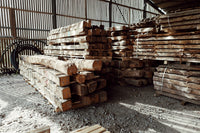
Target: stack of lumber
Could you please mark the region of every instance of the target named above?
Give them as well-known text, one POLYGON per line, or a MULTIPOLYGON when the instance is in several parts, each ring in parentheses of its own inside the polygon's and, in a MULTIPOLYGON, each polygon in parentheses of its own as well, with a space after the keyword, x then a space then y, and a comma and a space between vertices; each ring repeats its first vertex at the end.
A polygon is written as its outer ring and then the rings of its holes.
POLYGON ((178 99, 182 100, 186 102, 190 102, 196 104, 200 104, 200 69, 199 65, 191 65, 189 66, 185 64, 172 64, 170 65, 161 65, 158 67, 157 68, 157 72, 154 73, 153 81, 154 83, 154 87, 157 91, 158 94, 164 95, 178 99))
POLYGON ((190 10, 182 11, 180 12, 170 13, 166 15, 161 15, 158 20, 158 24, 161 25, 161 30, 166 32, 183 31, 190 31, 199 30, 200 28, 200 9, 194 9, 190 10))
MULTIPOLYGON (((175 25, 173 29, 174 32, 168 30, 168 31, 165 32, 161 31, 157 31, 157 33, 149 33, 141 35, 142 34, 135 35, 136 41, 135 39, 134 46, 134 50, 133 54, 134 58, 144 59, 161 60, 171 61, 188 62, 199 62, 200 60, 200 30, 198 30, 199 25, 197 22, 192 20, 188 20, 188 19, 193 18, 192 12, 195 13, 200 13, 200 10, 196 10, 187 11, 179 12, 172 14, 161 16, 158 20, 158 21, 161 25, 162 26, 164 22, 168 22, 168 16, 171 16, 170 23, 173 19, 175 25), (187 12, 191 15, 191 17, 187 15, 188 16, 182 16, 187 12), (184 20, 187 20, 189 24, 186 24, 184 20), (175 24, 179 24, 183 26, 178 26, 175 24), (195 28, 190 28, 192 27, 197 27, 195 28), (180 28, 180 27, 184 27, 185 28, 180 28)), ((171 29, 171 27, 168 27, 168 29, 171 29)), ((196 15, 194 16, 200 16, 198 15, 200 14, 196 15)))
POLYGON ((69 133, 110 133, 110 131, 108 131, 103 127, 98 124, 91 126, 86 126, 84 127, 71 132, 69 133))
POLYGON ((110 37, 108 37, 112 40, 112 44, 113 58, 116 59, 123 59, 132 57, 133 48, 132 45, 133 45, 132 40, 132 36, 131 38, 132 32, 131 33, 130 28, 125 26, 119 26, 115 27, 112 27, 107 30, 110 32, 110 37))
POLYGON ((112 70, 113 78, 111 78, 115 80, 115 83, 117 80, 119 84, 123 86, 130 84, 128 85, 139 86, 144 86, 150 84, 152 84, 153 73, 155 69, 156 68, 151 67, 150 63, 148 62, 143 61, 135 59, 136 60, 132 59, 133 60, 124 60, 126 61, 118 60, 113 60, 111 64, 112 66, 112 70))
POLYGON ((104 25, 98 26, 91 25, 91 21, 81 21, 81 22, 70 25, 60 28, 51 30, 47 39, 48 41, 48 46, 45 47, 44 52, 47 55, 60 56, 64 56, 70 58, 94 59, 98 59, 107 58, 112 59, 111 40, 107 38, 107 33, 104 29, 104 25))
POLYGON ((146 18, 142 20, 138 23, 134 24, 130 26, 131 28, 134 32, 131 32, 135 34, 133 35, 138 35, 138 34, 142 35, 145 34, 156 33, 159 29, 160 28, 156 25, 157 17, 154 17, 150 18, 146 18))
POLYGON ((42 55, 36 55, 32 56, 21 56, 19 65, 20 67, 20 74, 23 75, 27 82, 33 86, 37 90, 55 107, 55 111, 58 112, 64 111, 81 107, 107 101, 107 92, 104 90, 106 86, 106 80, 101 78, 97 75, 94 75, 94 71, 100 71, 102 66, 102 62, 100 61, 93 60, 73 59, 64 61, 57 58, 59 57, 54 57, 42 55))

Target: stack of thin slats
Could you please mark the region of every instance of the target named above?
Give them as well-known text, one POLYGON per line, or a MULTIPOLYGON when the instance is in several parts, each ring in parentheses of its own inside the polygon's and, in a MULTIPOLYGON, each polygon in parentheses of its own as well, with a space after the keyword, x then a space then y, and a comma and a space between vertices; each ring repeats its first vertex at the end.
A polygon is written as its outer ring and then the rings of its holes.
POLYGON ((90 60, 77 59, 67 60, 63 61, 58 59, 58 57, 53 57, 41 55, 36 55, 32 56, 20 56, 20 74, 23 75, 26 80, 30 84, 35 88, 55 107, 55 111, 58 112, 64 111, 81 107, 107 101, 107 92, 104 90, 106 86, 106 80, 101 78, 97 75, 93 75, 95 71, 100 71, 102 66, 102 61, 90 60))

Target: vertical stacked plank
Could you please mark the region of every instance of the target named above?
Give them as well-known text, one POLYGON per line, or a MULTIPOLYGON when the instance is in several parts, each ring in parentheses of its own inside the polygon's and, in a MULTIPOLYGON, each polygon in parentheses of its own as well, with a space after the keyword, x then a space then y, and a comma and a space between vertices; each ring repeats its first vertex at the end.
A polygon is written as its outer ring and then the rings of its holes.
POLYGON ((123 26, 116 26, 118 27, 113 27, 109 28, 110 36, 111 41, 112 39, 112 47, 113 55, 113 59, 119 59, 123 60, 128 58, 129 60, 132 56, 133 49, 132 47, 133 43, 132 42, 131 32, 129 27, 123 26))
POLYGON ((186 102, 190 102, 195 104, 199 104, 200 106, 200 66, 198 65, 191 65, 189 66, 185 64, 173 64, 171 65, 161 65, 157 68, 157 72, 154 73, 153 81, 154 83, 154 87, 157 91, 158 94, 164 95, 178 99, 182 100, 186 102))
POLYGON ((149 59, 147 58, 141 58, 143 57, 147 57, 152 54, 153 54, 154 50, 153 45, 152 46, 150 42, 148 45, 141 45, 141 42, 139 41, 144 40, 145 42, 145 40, 148 36, 152 36, 153 34, 157 34, 159 31, 159 27, 157 27, 156 23, 156 19, 154 16, 153 18, 149 18, 141 20, 142 21, 136 24, 133 24, 131 27, 132 30, 135 31, 133 35, 134 35, 134 40, 133 44, 134 42, 133 49, 133 56, 134 58, 145 59, 149 59))
POLYGON ((70 109, 73 109, 97 103, 104 102, 107 100, 107 93, 103 90, 106 86, 106 80, 102 79, 98 76, 95 76, 92 71, 97 71, 101 70, 102 65, 101 61, 76 59, 78 60, 59 60, 58 57, 54 57, 41 55, 37 55, 33 56, 20 56, 20 74, 23 75, 26 80, 30 84, 40 92, 55 108, 56 112, 66 111, 70 109))
POLYGON ((53 30, 51 30, 47 39, 48 41, 48 46, 46 46, 44 52, 46 55, 61 56, 67 57, 70 58, 93 59, 97 59, 108 58, 112 59, 111 42, 111 40, 106 37, 108 33, 104 30, 104 26, 97 26, 91 25, 91 21, 81 21, 81 22, 63 27, 53 30))

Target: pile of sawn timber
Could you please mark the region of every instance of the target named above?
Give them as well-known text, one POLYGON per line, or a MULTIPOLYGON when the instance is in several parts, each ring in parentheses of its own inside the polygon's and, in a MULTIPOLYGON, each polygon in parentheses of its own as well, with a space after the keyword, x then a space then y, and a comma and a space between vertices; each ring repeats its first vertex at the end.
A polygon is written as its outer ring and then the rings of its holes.
POLYGON ((195 104, 199 104, 200 106, 200 66, 198 65, 194 65, 189 66, 185 64, 175 64, 171 65, 161 65, 158 67, 157 68, 157 72, 154 73, 153 81, 154 83, 154 89, 156 89, 158 94, 164 95, 178 99, 182 100, 186 102, 190 102, 195 104))
POLYGON ((151 61, 143 60, 143 61, 135 59, 130 59, 132 60, 112 60, 112 63, 111 63, 113 78, 111 79, 113 79, 119 83, 119 84, 123 86, 127 85, 131 85, 139 87, 142 86, 143 86, 154 83, 153 82, 152 80, 153 76, 153 72, 155 71, 155 63, 151 61))
POLYGON ((64 111, 81 107, 107 101, 107 92, 104 90, 106 86, 106 80, 101 78, 97 75, 94 75, 94 71, 100 71, 102 66, 102 61, 92 60, 75 59, 69 60, 59 60, 58 57, 54 57, 42 55, 35 55, 33 56, 21 56, 19 65, 20 67, 20 74, 23 75, 27 82, 33 86, 37 90, 55 107, 55 111, 58 112, 64 111))
POLYGON ((99 26, 91 25, 91 21, 81 21, 81 22, 70 25, 56 29, 50 31, 48 38, 47 37, 48 42, 48 46, 45 47, 44 53, 47 55, 59 56, 63 56, 71 58, 95 59, 109 58, 112 59, 111 40, 107 38, 107 33, 104 29, 103 25, 99 26))
POLYGON ((133 49, 132 45, 133 47, 132 33, 130 29, 130 27, 124 26, 115 26, 117 27, 112 27, 108 29, 108 33, 110 33, 109 37, 112 41, 112 45, 113 59, 118 59, 131 58, 132 56, 133 49))
MULTIPOLYGON (((190 62, 194 62, 198 63, 200 60, 200 32, 199 27, 200 21, 200 14, 199 16, 200 10, 198 9, 193 9, 195 10, 191 10, 173 13, 165 15, 163 15, 157 18, 157 20, 153 20, 155 25, 155 27, 159 27, 160 30, 156 30, 156 32, 147 32, 144 34, 139 34, 135 35, 134 49, 133 56, 136 58, 142 59, 163 60, 169 61, 190 62)), ((148 25, 147 23, 147 28, 144 23, 142 26, 147 29, 148 25)))

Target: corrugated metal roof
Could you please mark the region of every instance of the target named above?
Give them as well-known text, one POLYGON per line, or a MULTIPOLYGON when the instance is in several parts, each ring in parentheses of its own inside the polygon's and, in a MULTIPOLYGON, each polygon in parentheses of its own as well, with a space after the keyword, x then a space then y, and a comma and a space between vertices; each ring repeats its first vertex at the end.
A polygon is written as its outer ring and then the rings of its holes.
POLYGON ((166 12, 173 12, 182 10, 196 8, 200 8, 200 0, 151 0, 154 4, 162 9, 166 12))

